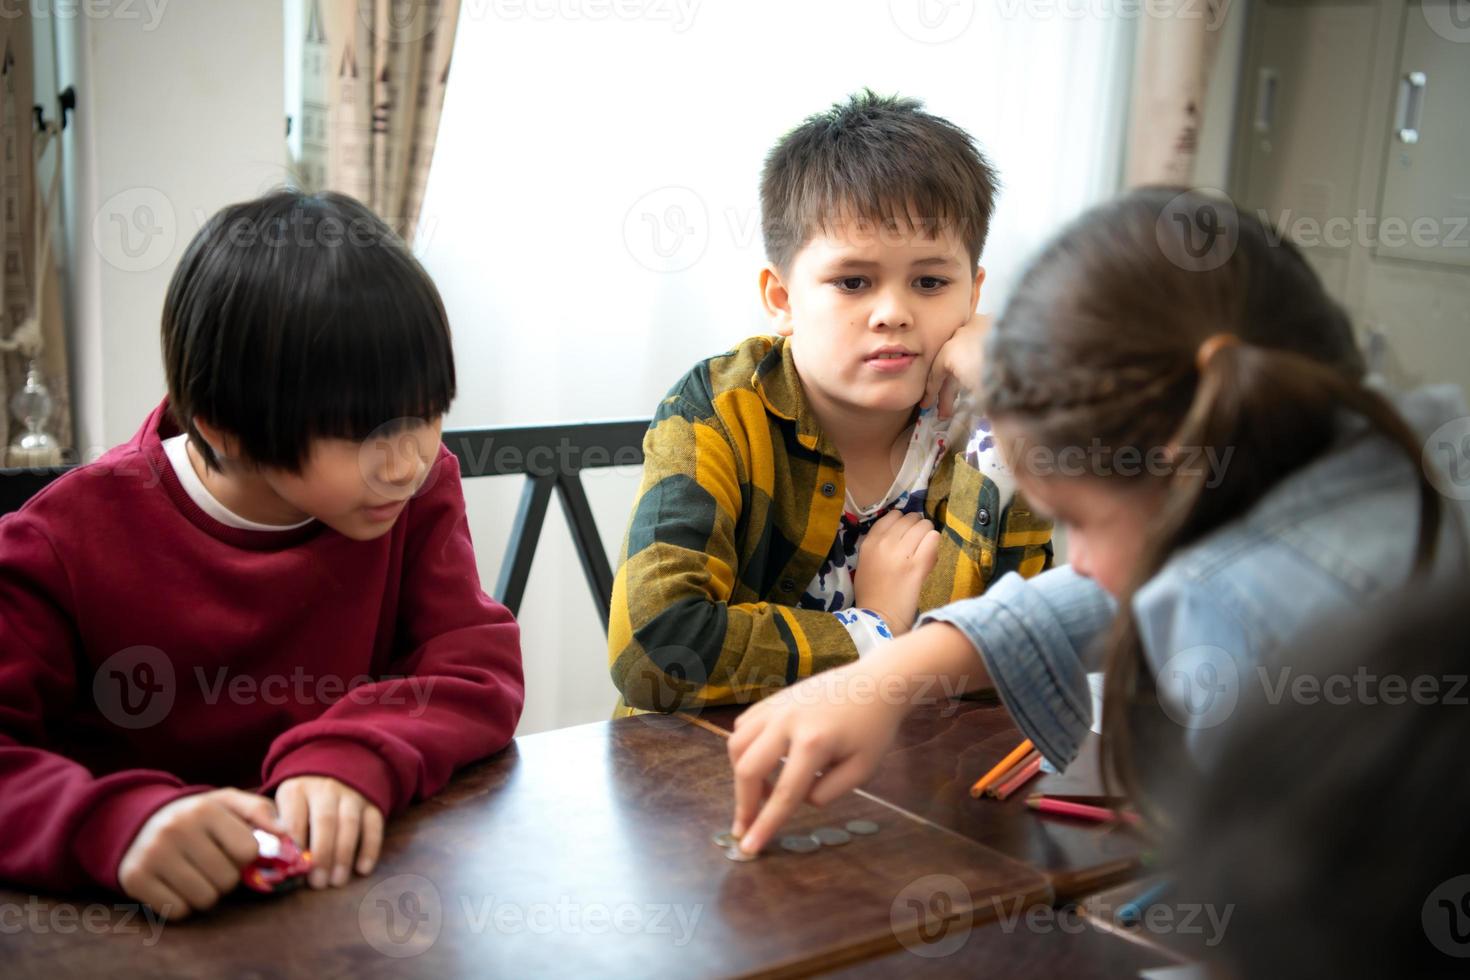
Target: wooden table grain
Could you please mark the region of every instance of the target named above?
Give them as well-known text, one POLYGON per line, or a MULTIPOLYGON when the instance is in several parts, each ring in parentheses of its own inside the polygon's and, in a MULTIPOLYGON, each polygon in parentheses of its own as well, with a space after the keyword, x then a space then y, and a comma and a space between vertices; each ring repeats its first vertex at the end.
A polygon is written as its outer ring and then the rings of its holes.
POLYGON ((864 818, 880 823, 880 833, 807 855, 775 850, 750 863, 730 862, 710 839, 729 823, 733 787, 723 740, 703 727, 660 715, 580 726, 518 739, 506 751, 459 774, 447 790, 392 820, 376 873, 342 888, 255 899, 233 894, 206 916, 159 926, 115 897, 56 899, 0 891, 0 924, 22 920, 4 939, 7 976, 310 976, 314 977, 603 975, 636 977, 803 975, 905 950, 904 944, 981 926, 1002 910, 1051 904, 1051 887, 1042 873, 975 840, 865 796, 853 794, 824 810, 801 812, 792 826, 806 829, 864 818))

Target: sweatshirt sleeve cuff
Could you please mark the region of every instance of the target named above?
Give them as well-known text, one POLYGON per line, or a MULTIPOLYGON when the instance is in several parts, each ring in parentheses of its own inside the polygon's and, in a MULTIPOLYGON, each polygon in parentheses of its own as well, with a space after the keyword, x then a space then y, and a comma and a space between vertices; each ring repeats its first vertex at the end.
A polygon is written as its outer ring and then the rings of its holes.
POLYGON ((270 796, 283 781, 300 776, 326 776, 337 780, 359 792, 386 816, 394 812, 397 798, 395 777, 387 762, 373 750, 353 740, 330 737, 313 739, 291 750, 274 761, 264 775, 262 794, 270 796))
POLYGON ((962 631, 977 649, 998 692, 1017 725, 1049 762, 1063 769, 1074 759, 1091 723, 1091 698, 1081 651, 1112 618, 1111 607, 1093 594, 1093 586, 1068 574, 1060 577, 1049 571, 1054 580, 1035 587, 1045 575, 1029 581, 1012 572, 997 582, 981 597, 955 603, 929 614, 923 621, 943 621, 962 631))
POLYGON ((79 826, 75 839, 74 851, 77 861, 88 876, 107 889, 121 891, 118 875, 121 861, 144 824, 157 810, 179 798, 213 790, 211 786, 181 786, 176 782, 142 784, 111 794, 97 804, 79 826))

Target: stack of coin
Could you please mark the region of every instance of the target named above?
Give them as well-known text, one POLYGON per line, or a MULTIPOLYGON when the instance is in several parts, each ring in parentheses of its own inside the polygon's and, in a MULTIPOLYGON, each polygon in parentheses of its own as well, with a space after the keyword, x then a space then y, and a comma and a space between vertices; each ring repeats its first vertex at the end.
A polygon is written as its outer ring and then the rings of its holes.
MULTIPOLYGON (((845 823, 845 829, 823 826, 808 833, 783 836, 779 841, 780 847, 789 852, 801 854, 814 852, 824 846, 835 847, 849 843, 854 836, 869 836, 877 833, 881 827, 876 822, 864 819, 856 819, 845 823)), ((713 843, 722 849, 729 860, 743 862, 755 860, 757 855, 747 854, 740 849, 738 839, 727 831, 713 836, 713 843)))

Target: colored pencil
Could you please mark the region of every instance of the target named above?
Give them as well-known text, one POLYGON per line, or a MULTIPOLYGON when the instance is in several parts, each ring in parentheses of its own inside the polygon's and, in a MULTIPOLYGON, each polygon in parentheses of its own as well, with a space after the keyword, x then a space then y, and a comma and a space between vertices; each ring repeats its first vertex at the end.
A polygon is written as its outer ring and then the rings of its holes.
POLYGON ((1034 749, 1031 740, 1027 739, 1022 742, 973 785, 970 790, 970 795, 974 798, 979 798, 988 787, 997 781, 1034 749))
POLYGON ((1007 774, 1004 779, 988 788, 985 792, 999 800, 1005 800, 1022 786, 1040 774, 1042 758, 1039 752, 1033 751, 1020 765, 1007 774))
POLYGON ((1068 816, 1095 822, 1109 822, 1122 821, 1136 826, 1140 821, 1136 813, 1113 810, 1106 808, 1054 799, 1038 794, 1027 799, 1027 805, 1039 811, 1056 815, 1068 816))
POLYGON ((1149 908, 1157 902, 1172 884, 1170 878, 1163 878, 1130 901, 1125 903, 1119 907, 1116 916, 1117 920, 1124 925, 1132 925, 1141 921, 1149 908))

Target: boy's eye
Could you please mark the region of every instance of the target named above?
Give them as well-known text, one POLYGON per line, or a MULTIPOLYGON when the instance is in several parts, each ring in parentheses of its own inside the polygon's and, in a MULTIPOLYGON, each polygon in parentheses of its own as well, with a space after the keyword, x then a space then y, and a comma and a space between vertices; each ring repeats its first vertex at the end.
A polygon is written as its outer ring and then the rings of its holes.
POLYGON ((948 279, 942 277, 930 276, 921 276, 914 283, 920 290, 932 292, 941 289, 949 283, 948 279))
POLYGON ((844 292, 854 292, 864 287, 867 281, 864 277, 856 276, 848 276, 833 280, 833 284, 840 290, 844 292))

